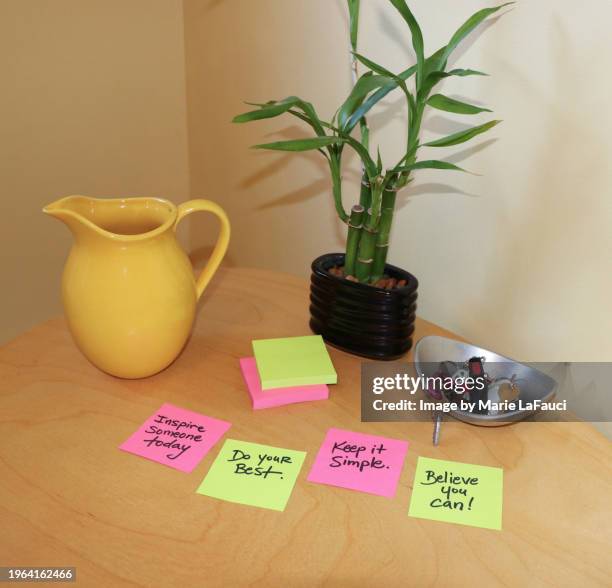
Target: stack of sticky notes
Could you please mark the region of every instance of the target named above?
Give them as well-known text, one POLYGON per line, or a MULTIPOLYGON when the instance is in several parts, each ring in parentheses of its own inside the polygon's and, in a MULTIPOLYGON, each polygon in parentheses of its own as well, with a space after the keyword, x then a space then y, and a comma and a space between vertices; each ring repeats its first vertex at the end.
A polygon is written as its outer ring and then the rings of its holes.
POLYGON ((252 341, 254 357, 240 359, 240 365, 254 409, 262 409, 294 403, 329 398, 329 390, 327 384, 337 384, 337 375, 321 335, 259 340, 252 341))

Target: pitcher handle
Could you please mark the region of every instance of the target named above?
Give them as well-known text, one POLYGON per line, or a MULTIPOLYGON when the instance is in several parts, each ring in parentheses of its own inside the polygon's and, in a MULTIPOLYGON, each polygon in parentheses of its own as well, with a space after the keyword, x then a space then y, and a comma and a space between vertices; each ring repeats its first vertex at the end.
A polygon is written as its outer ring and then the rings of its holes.
POLYGON ((197 298, 199 299, 211 279, 217 270, 228 248, 231 230, 229 220, 224 210, 218 205, 211 201, 203 199, 195 199, 184 202, 178 206, 178 214, 174 227, 176 228, 179 222, 186 216, 194 212, 211 212, 220 220, 220 233, 210 258, 202 271, 196 281, 197 298))

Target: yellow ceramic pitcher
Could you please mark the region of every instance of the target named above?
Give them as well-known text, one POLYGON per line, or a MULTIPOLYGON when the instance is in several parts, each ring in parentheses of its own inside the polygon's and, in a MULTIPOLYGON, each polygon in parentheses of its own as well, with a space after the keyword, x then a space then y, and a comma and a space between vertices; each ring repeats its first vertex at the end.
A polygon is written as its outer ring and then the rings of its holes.
POLYGON ((71 332, 79 348, 92 363, 107 373, 124 378, 140 378, 155 374, 169 365, 180 353, 190 333, 195 315, 196 303, 217 269, 228 247, 230 227, 226 214, 216 203, 206 200, 192 200, 177 206, 167 200, 156 198, 101 199, 70 195, 47 206, 42 210, 67 224, 74 236, 74 242, 64 269, 62 284, 62 295, 65 312, 71 332), (196 211, 212 212, 221 222, 220 235, 208 264, 196 280, 189 259, 177 241, 175 233, 178 222, 187 215, 196 211))

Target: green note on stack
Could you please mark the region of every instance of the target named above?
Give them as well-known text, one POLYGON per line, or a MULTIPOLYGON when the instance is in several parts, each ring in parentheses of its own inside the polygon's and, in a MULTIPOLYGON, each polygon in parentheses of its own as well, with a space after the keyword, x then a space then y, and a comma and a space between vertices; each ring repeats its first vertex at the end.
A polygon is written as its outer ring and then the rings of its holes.
POLYGON ((253 349, 263 390, 290 387, 320 384, 337 384, 337 375, 321 336, 312 336, 258 340, 253 341, 253 349))

